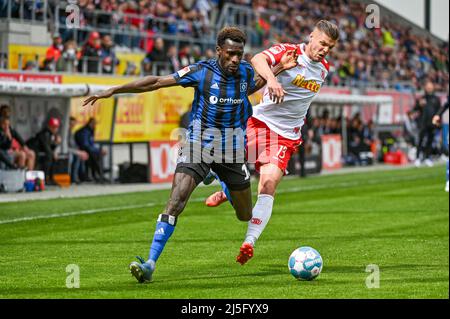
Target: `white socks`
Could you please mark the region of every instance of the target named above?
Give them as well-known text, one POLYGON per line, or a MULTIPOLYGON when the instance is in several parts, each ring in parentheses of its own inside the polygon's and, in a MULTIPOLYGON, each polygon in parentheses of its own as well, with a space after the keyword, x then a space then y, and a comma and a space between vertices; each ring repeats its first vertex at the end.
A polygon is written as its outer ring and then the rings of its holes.
POLYGON ((259 237, 265 228, 271 216, 272 212, 273 204, 275 198, 270 195, 264 194, 260 194, 252 212, 252 219, 248 223, 248 228, 245 240, 244 242, 249 243, 254 246, 259 237))

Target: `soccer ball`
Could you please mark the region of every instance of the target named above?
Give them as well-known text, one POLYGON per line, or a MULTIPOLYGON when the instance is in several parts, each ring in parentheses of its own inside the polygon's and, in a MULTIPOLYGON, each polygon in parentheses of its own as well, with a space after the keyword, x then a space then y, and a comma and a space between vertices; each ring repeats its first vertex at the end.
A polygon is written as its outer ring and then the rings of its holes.
POLYGON ((318 251, 310 247, 301 247, 292 252, 289 259, 288 265, 290 272, 296 279, 301 280, 312 280, 316 278, 321 272, 323 264, 322 258, 318 251))

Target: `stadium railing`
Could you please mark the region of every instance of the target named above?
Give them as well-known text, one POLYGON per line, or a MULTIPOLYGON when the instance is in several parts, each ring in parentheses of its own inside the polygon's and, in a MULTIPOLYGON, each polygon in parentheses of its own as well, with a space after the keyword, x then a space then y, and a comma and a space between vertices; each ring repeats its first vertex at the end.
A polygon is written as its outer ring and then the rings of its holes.
MULTIPOLYGON (((212 25, 206 27, 210 32, 204 32, 204 30, 190 29, 187 25, 189 23, 183 20, 176 20, 144 15, 123 13, 110 12, 99 10, 94 10, 90 19, 93 23, 92 25, 87 25, 74 28, 66 25, 66 17, 60 15, 62 5, 58 4, 55 9, 53 22, 55 30, 57 30, 63 35, 68 34, 73 36, 74 40, 78 43, 85 41, 88 33, 96 31, 102 34, 110 34, 114 39, 117 44, 130 48, 138 48, 142 39, 146 45, 148 40, 160 37, 175 44, 178 48, 181 42, 201 45, 202 47, 215 45, 215 36, 217 33, 217 27, 212 25), (98 16, 109 17, 111 24, 104 24, 98 23, 98 16), (138 29, 132 27, 132 20, 138 20, 142 22, 143 28, 138 29), (150 28, 157 31, 149 35, 150 28), (187 32, 193 30, 193 33, 187 32)), ((147 51, 147 47, 142 48, 147 51)))
POLYGON ((45 24, 47 24, 48 4, 48 0, 0 0, 0 18, 5 18, 9 19, 22 21, 27 20, 27 22, 45 24))
MULTIPOLYGON (((251 7, 244 6, 231 3, 225 3, 218 18, 217 25, 220 29, 221 28, 227 25, 235 25, 244 30, 249 37, 249 44, 255 49, 260 49, 264 46, 262 34, 264 34, 264 38, 271 40, 273 40, 277 34, 284 34, 285 24, 284 16, 282 12, 271 10, 266 10, 259 12, 257 12, 251 7)), ((293 41, 296 39, 290 39, 293 41)))

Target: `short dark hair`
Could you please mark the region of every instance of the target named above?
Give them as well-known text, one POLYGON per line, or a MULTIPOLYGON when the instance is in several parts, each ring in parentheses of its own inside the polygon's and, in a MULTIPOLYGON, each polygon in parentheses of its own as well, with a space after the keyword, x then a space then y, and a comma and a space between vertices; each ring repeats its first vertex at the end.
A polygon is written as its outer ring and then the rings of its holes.
POLYGON ((330 38, 335 41, 339 39, 339 30, 338 26, 331 22, 326 20, 321 20, 316 24, 315 28, 316 28, 324 33, 330 38))
POLYGON ((9 105, 5 104, 4 104, 0 106, 0 116, 7 117, 9 117, 11 114, 11 107, 9 105))
POLYGON ((240 28, 234 27, 224 27, 219 33, 217 37, 217 45, 221 47, 224 45, 226 40, 229 39, 235 42, 237 42, 241 43, 245 45, 247 38, 244 32, 239 29, 240 28))

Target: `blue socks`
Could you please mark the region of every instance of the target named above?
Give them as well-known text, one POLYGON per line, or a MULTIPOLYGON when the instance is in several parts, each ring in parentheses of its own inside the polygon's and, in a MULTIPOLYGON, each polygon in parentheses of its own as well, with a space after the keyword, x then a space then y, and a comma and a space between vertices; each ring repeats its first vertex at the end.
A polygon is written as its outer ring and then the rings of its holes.
POLYGON ((150 250, 149 255, 149 259, 155 263, 158 259, 162 252, 169 238, 170 238, 174 231, 177 219, 175 216, 164 214, 160 214, 157 223, 156 228, 150 250))
POLYGON ((225 182, 222 181, 218 178, 217 178, 221 185, 223 190, 227 197, 227 198, 231 205, 233 205, 231 197, 231 195, 228 188, 225 183, 225 182))

